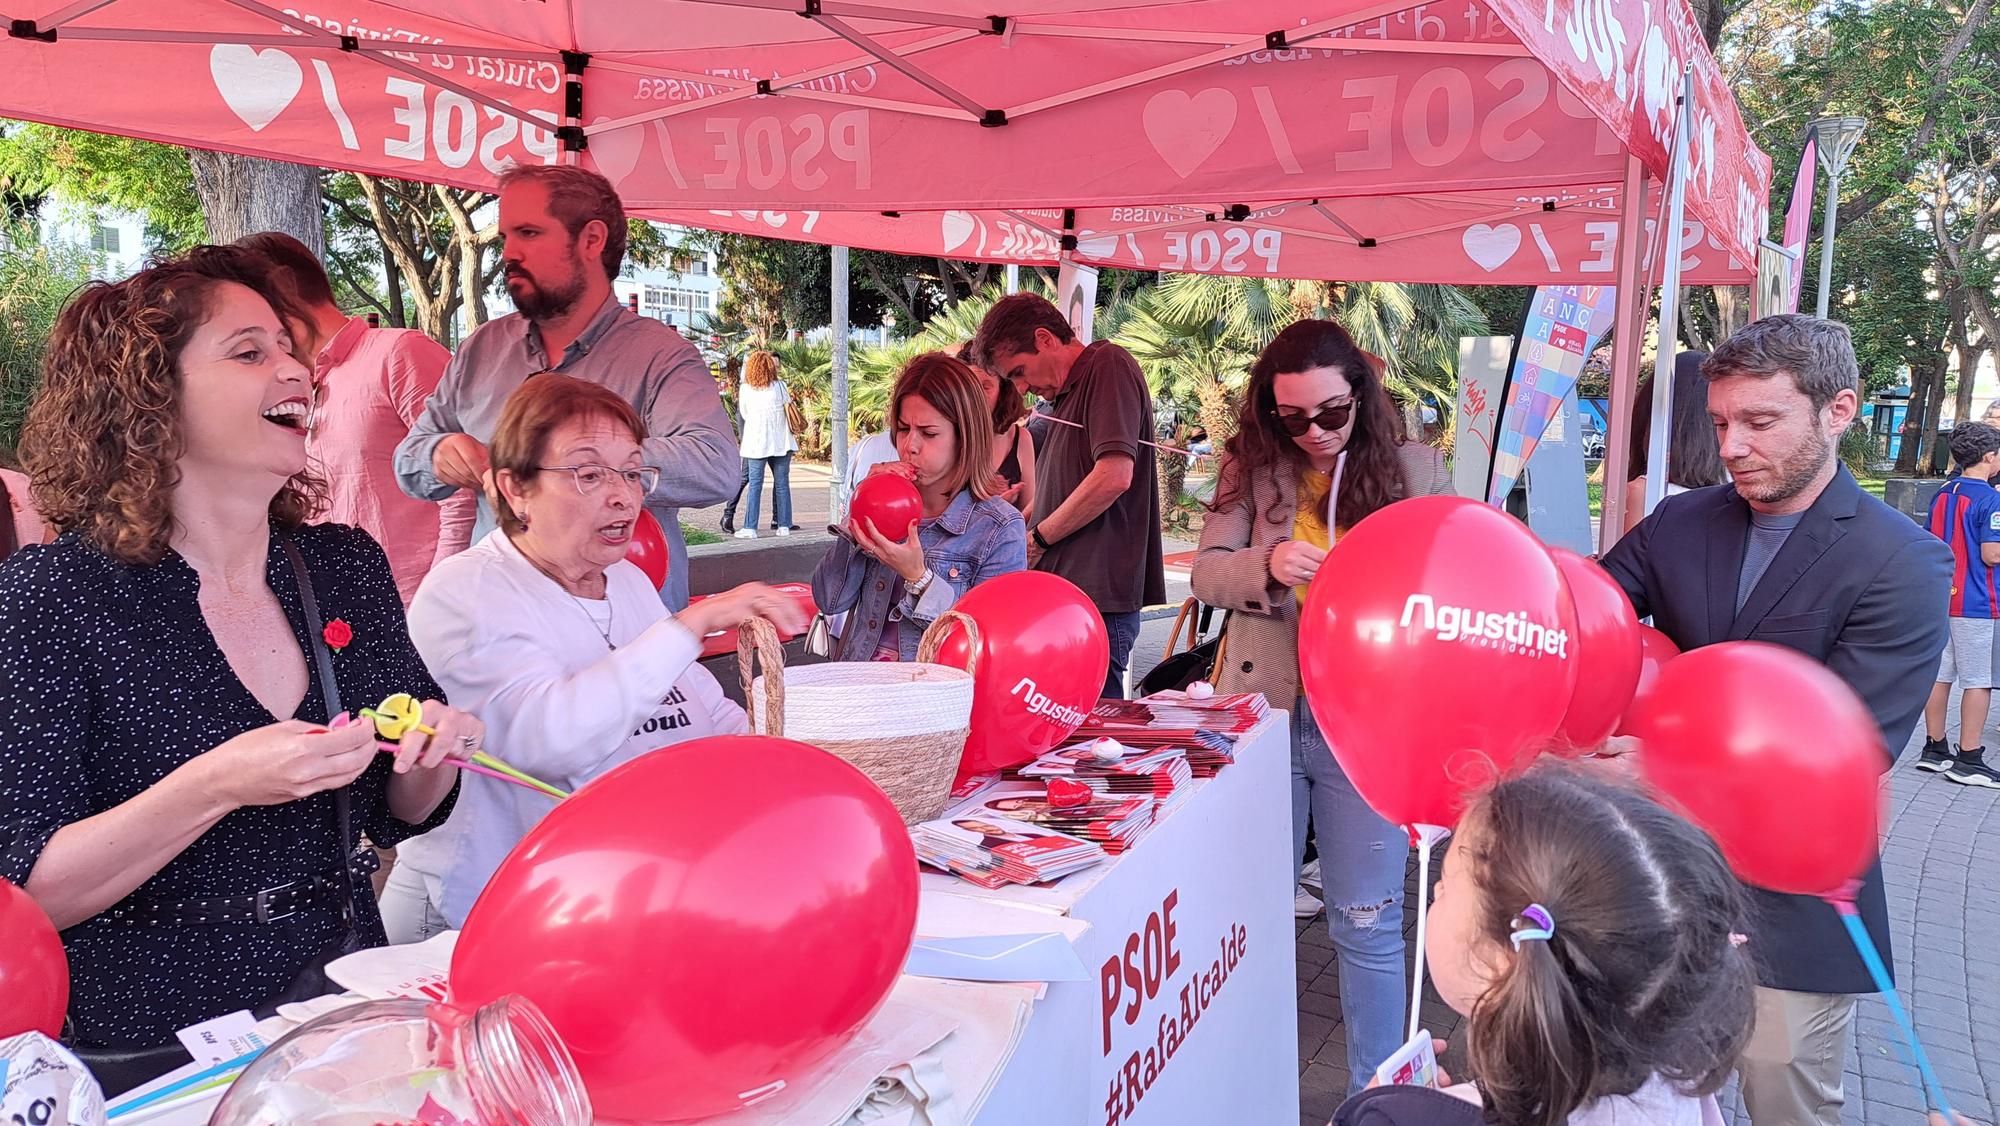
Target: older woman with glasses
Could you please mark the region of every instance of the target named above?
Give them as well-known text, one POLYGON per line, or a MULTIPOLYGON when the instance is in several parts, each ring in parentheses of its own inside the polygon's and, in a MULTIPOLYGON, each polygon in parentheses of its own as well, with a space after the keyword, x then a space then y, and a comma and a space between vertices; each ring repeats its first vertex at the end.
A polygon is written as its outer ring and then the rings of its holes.
MULTIPOLYGON (((410 606, 410 633, 422 657, 456 702, 486 722, 486 746, 502 759, 563 789, 572 789, 625 762, 667 744, 747 730, 745 714, 698 663, 704 635, 761 615, 796 633, 807 625, 795 603, 762 584, 746 584, 670 615, 639 567, 624 560, 634 523, 660 472, 641 463, 644 426, 628 402, 597 384, 547 372, 526 382, 505 404, 490 449, 497 533, 431 569, 410 606)), ((470 907, 502 859, 554 804, 550 797, 486 777, 466 777, 457 807, 443 827, 406 843, 383 894, 382 908, 391 942, 415 941, 463 924, 470 907)))

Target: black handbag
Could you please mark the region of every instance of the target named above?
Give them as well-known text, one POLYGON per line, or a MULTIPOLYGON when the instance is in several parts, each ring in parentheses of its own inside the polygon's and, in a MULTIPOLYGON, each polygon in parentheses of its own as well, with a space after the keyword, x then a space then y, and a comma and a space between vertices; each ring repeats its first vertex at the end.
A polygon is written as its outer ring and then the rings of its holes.
POLYGON ((1212 682, 1226 650, 1228 612, 1224 612, 1222 626, 1213 637, 1203 641, 1217 608, 1201 604, 1191 597, 1184 601, 1169 637, 1163 660, 1141 679, 1137 694, 1143 697, 1161 691, 1182 690, 1194 682, 1204 680, 1212 682), (1187 635, 1188 649, 1177 654, 1174 649, 1180 642, 1184 625, 1192 624, 1187 635))
MULTIPOLYGON (((259 1019, 269 1018, 282 1005, 311 999, 340 989, 325 974, 329 962, 371 945, 356 924, 355 886, 365 879, 372 851, 360 848, 352 829, 351 795, 345 786, 333 791, 342 875, 342 930, 339 938, 307 962, 284 989, 250 1011, 259 1019)), ((107 1097, 121 1094, 191 1062, 192 1057, 179 1042, 148 1048, 100 1048, 68 1044, 69 1049, 91 1070, 107 1097)), ((329 717, 342 711, 331 658, 307 567, 295 544, 288 538, 281 542, 296 574, 313 653, 314 663, 329 717)))

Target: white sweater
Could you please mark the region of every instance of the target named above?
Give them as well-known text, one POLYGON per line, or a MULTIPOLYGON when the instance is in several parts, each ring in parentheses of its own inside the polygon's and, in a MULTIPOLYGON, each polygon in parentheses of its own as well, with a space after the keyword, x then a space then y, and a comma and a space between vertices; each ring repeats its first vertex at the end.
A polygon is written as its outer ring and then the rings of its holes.
POLYGON ((790 392, 783 380, 778 379, 761 388, 744 383, 738 389, 738 400, 741 425, 739 451, 742 458, 755 459, 785 456, 795 451, 798 446, 790 430, 786 410, 790 392))
MULTIPOLYGON (((1568 1126, 1723 1126, 1717 1101, 1711 1095, 1698 1098, 1679 1093, 1664 1079, 1657 1074, 1631 1095, 1602 1098, 1577 1109, 1568 1118, 1568 1126)), ((1445 1093, 1477 1105, 1484 1103, 1475 1083, 1464 1083, 1443 1089, 1445 1093)))
MULTIPOLYGON (((486 725, 485 750, 523 771, 568 791, 652 749, 705 736, 746 732, 745 712, 726 698, 717 680, 697 663, 702 641, 671 617, 639 567, 622 560, 606 570, 606 600, 577 600, 528 561, 502 530, 494 532, 466 551, 436 564, 422 582, 409 610, 409 634, 451 704, 477 715, 486 725), (612 652, 598 631, 608 605, 612 652)), ((454 927, 462 926, 467 912, 504 857, 556 803, 529 789, 469 772, 447 824, 399 847, 398 861, 425 876, 432 902, 454 927)))

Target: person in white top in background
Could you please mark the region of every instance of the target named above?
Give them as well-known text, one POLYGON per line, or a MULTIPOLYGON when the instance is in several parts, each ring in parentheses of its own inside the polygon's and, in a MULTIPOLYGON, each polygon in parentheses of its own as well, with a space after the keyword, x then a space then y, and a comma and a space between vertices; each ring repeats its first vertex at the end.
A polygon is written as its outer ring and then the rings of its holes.
POLYGON ((755 538, 764 476, 767 467, 773 476, 772 499, 773 532, 787 537, 793 529, 789 473, 791 454, 798 448, 788 421, 789 390, 778 374, 778 362, 769 351, 757 350, 746 359, 738 400, 741 419, 740 453, 747 471, 748 482, 743 523, 735 533, 737 538, 755 538))
MULTIPOLYGON (((487 723, 486 748, 526 772, 567 791, 664 744, 747 731, 745 714, 698 663, 704 636, 761 615, 791 633, 808 624, 794 601, 762 584, 745 584, 670 615, 639 567, 624 560, 641 502, 657 483, 657 469, 642 464, 645 434, 638 414, 622 397, 595 383, 546 372, 518 388, 501 412, 491 448, 499 532, 431 569, 410 608, 410 634, 425 662, 454 701, 487 723)), ((499 863, 554 804, 547 796, 490 778, 468 775, 450 819, 439 829, 406 843, 381 903, 391 942, 417 941, 450 927, 458 927, 499 863)))

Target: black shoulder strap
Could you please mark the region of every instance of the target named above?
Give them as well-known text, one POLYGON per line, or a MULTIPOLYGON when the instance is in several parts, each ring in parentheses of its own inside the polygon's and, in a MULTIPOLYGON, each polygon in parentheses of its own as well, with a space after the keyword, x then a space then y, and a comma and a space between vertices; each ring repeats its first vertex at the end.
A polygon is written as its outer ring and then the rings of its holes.
MULTIPOLYGON (((281 542, 295 573, 307 626, 309 640, 328 717, 336 716, 343 711, 334 672, 332 656, 323 634, 323 626, 308 568, 295 542, 288 535, 281 542)), ((348 877, 344 887, 343 914, 350 926, 354 920, 354 885, 358 875, 354 867, 354 842, 352 830, 351 796, 347 785, 333 790, 338 828, 337 846, 341 863, 348 877)))
POLYGON ((0 478, 0 560, 5 560, 18 546, 16 525, 13 517, 11 497, 4 478, 0 478))

